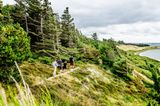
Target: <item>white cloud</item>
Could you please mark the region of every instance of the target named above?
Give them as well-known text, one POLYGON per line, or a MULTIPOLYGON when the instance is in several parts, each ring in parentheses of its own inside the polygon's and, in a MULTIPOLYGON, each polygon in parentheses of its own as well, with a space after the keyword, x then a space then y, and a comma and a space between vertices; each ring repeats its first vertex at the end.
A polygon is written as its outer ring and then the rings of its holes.
MULTIPOLYGON (((104 38, 109 38, 111 37, 117 40, 123 40, 127 42, 160 42, 160 8, 159 3, 160 5, 160 0, 50 0, 52 3, 53 7, 55 11, 61 14, 65 8, 66 7, 70 7, 70 11, 72 15, 75 19, 74 23, 75 22, 78 28, 79 28, 86 34, 90 34, 93 32, 98 32, 100 37, 101 38, 106 37, 104 38)), ((13 0, 4 0, 5 3, 13 3, 13 0)))
POLYGON ((130 23, 134 23, 138 21, 144 21, 142 22, 151 21, 160 21, 160 10, 159 3, 160 5, 160 0, 67 0, 54 0, 52 4, 58 12, 62 12, 66 6, 70 6, 70 10, 73 16, 76 20, 76 24, 80 27, 93 26, 104 26, 112 24, 119 24, 130 23))
POLYGON ((4 5, 9 4, 14 4, 15 3, 14 0, 2 0, 4 5))
POLYGON ((83 33, 89 35, 94 32, 98 32, 99 36, 99 38, 113 38, 116 40, 123 40, 127 42, 160 42, 160 10, 159 3, 160 5, 160 0, 70 0, 66 2, 65 1, 67 0, 55 0, 53 4, 58 12, 62 12, 66 5, 70 7, 71 14, 75 17, 75 21, 76 25, 80 28, 83 33))
POLYGON ((142 43, 149 42, 149 43, 154 42, 158 42, 156 43, 160 42, 160 22, 136 22, 138 23, 128 24, 121 24, 113 25, 98 27, 92 27, 82 28, 81 30, 84 34, 89 35, 90 35, 94 32, 98 32, 99 37, 100 39, 107 38, 112 38, 116 40, 122 40, 126 42, 131 42, 135 43, 137 42, 141 43, 142 41, 142 43))

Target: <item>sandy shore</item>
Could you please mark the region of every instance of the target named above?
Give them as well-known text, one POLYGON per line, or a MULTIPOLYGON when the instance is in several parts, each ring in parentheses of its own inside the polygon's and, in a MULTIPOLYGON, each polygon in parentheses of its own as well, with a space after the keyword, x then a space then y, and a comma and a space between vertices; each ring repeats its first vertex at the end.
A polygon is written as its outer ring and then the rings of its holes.
POLYGON ((126 45, 122 44, 124 45, 118 45, 117 47, 122 50, 127 51, 139 52, 137 53, 141 52, 152 49, 155 49, 159 47, 157 46, 151 46, 141 47, 134 45, 126 45))

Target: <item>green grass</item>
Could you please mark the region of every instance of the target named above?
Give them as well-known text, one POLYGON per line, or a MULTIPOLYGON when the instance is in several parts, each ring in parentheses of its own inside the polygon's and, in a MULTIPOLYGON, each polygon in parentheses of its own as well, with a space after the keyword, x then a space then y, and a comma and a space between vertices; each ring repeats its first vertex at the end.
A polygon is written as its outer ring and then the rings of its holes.
POLYGON ((15 81, 16 85, 15 91, 9 86, 7 91, 5 91, 1 86, 0 93, 1 91, 0 103, 2 106, 6 106, 4 104, 20 106, 38 106, 42 105, 49 106, 75 106, 79 105, 86 106, 108 106, 106 105, 115 106, 119 105, 126 106, 134 105, 139 106, 143 106, 147 105, 147 101, 146 94, 148 92, 146 88, 137 80, 137 81, 131 83, 127 83, 121 79, 117 77, 109 71, 104 70, 101 68, 96 66, 96 65, 87 64, 79 65, 80 69, 61 77, 53 79, 42 84, 35 85, 35 83, 30 83, 30 85, 27 84, 27 82, 34 82, 38 76, 40 80, 44 80, 50 77, 50 74, 52 73, 52 69, 49 65, 47 70, 43 69, 42 67, 46 67, 47 68, 45 64, 38 63, 34 64, 28 63, 26 62, 21 65, 21 71, 22 83, 20 84, 15 81), (33 75, 30 71, 35 71, 33 75), (41 76, 40 72, 45 74, 41 76), (28 77, 27 81, 24 79, 28 77), (29 77, 27 76, 32 76, 33 77, 29 77), (29 71, 29 69, 33 69, 31 70, 29 71), (47 71, 49 72, 44 72, 47 71), (27 74, 25 73, 28 72, 27 74))
POLYGON ((117 77, 109 71, 104 70, 101 68, 96 66, 96 65, 85 64, 77 65, 81 68, 69 74, 51 80, 39 85, 35 85, 36 81, 35 81, 38 75, 41 80, 42 80, 49 77, 52 72, 52 68, 48 66, 47 70, 44 70, 39 67, 46 67, 45 64, 38 63, 34 64, 26 63, 21 66, 23 72, 27 73, 26 72, 30 73, 28 68, 29 68, 33 69, 30 71, 35 71, 35 72, 32 78, 29 78, 30 82, 35 82, 32 86, 31 84, 31 90, 33 91, 37 91, 32 93, 39 98, 40 98, 40 93, 37 96, 37 92, 39 92, 40 92, 37 87, 47 88, 49 93, 50 96, 51 94, 52 101, 57 102, 60 104, 82 105, 92 106, 93 105, 111 105, 115 106, 120 104, 125 105, 133 105, 137 104, 141 106, 147 103, 145 99, 140 98, 147 95, 144 94, 148 91, 145 91, 145 87, 141 85, 141 84, 138 80, 136 84, 134 83, 127 83, 121 79, 117 77), (39 75, 40 71, 42 73, 46 73, 46 75, 45 76, 41 76, 39 75), (44 72, 47 71, 48 73, 44 72), (40 68, 35 68, 38 67, 40 68))
MULTIPOLYGON (((130 77, 131 81, 127 81, 121 78, 114 74, 109 70, 105 70, 101 67, 97 65, 90 64, 79 61, 76 62, 76 66, 80 68, 75 71, 57 78, 53 78, 50 80, 46 80, 52 76, 53 68, 51 64, 47 64, 42 61, 38 62, 37 60, 33 62, 23 62, 20 67, 19 71, 23 82, 17 83, 15 80, 16 86, 13 91, 9 85, 8 90, 1 87, 1 91, 0 104, 4 106, 4 104, 9 104, 7 105, 13 104, 17 106, 23 106, 21 105, 30 106, 38 106, 42 105, 49 106, 88 106, 118 106, 116 105, 125 106, 143 106, 147 105, 152 97, 147 98, 150 92, 152 87, 153 86, 138 77, 134 77, 131 73, 126 76, 130 77)), ((144 75, 150 79, 152 79, 152 73, 148 70, 148 66, 145 62, 146 60, 153 64, 159 64, 154 61, 146 58, 142 58, 134 55, 130 55, 127 57, 131 64, 133 69, 144 75)), ((65 54, 64 57, 68 57, 65 54)), ((60 74, 59 72, 56 74, 60 74)))

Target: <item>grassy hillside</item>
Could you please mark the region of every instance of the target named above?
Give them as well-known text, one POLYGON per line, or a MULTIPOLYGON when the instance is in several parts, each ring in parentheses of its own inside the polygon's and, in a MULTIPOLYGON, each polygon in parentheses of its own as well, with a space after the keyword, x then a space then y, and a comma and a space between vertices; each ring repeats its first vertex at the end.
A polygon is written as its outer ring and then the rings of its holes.
POLYGON ((155 71, 157 76, 159 75, 157 69, 159 71, 160 63, 154 60, 136 55, 132 52, 126 52, 121 50, 116 47, 116 43, 113 41, 95 41, 91 39, 85 38, 88 41, 82 40, 80 47, 74 48, 61 48, 60 51, 61 51, 59 55, 52 54, 52 52, 43 50, 41 51, 34 52, 33 56, 29 60, 19 64, 21 70, 24 78, 29 87, 24 84, 23 79, 19 82, 18 87, 13 84, 7 85, 2 83, 1 93, 5 94, 6 91, 6 97, 2 95, 1 100, 1 104, 6 101, 9 104, 17 104, 21 106, 23 101, 27 106, 33 105, 38 106, 43 104, 50 106, 54 105, 61 106, 109 106, 118 106, 116 105, 125 106, 145 106, 150 104, 154 105, 158 105, 159 97, 157 90, 158 85, 156 82, 155 71), (56 77, 53 77, 53 72, 54 70, 51 64, 53 60, 57 57, 68 59, 70 54, 74 56, 76 64, 75 69, 71 69, 69 68, 63 72, 58 71, 56 77), (14 90, 14 93, 10 92, 14 90), (5 92, 3 88, 5 88, 5 92), (27 96, 29 93, 29 97, 27 96))
MULTIPOLYGON (((111 73, 110 70, 105 70, 95 65, 88 64, 78 65, 79 68, 78 68, 72 72, 65 74, 65 73, 61 76, 55 78, 51 76, 52 74, 52 68, 43 64, 39 63, 31 64, 27 62, 25 62, 21 67, 22 72, 24 76, 24 77, 30 86, 30 88, 32 92, 35 96, 37 98, 41 98, 44 92, 41 91, 42 88, 47 88, 52 99, 52 104, 63 105, 73 105, 78 106, 76 105, 91 106, 107 106, 105 105, 115 106, 119 105, 124 106, 142 106, 147 105, 148 102, 150 98, 147 98, 147 95, 146 95, 149 91, 149 89, 145 88, 140 79, 138 81, 138 79, 133 82, 126 82, 120 78, 111 73)), ((70 70, 65 70, 68 71, 70 70)))

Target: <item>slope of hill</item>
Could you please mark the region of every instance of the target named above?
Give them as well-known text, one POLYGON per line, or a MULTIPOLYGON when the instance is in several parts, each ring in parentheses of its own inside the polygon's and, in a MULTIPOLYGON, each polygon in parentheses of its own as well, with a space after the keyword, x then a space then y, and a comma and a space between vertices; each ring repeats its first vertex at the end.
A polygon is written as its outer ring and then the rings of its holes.
MULTIPOLYGON (((68 73, 58 73, 64 75, 57 77, 56 78, 52 77, 53 68, 40 63, 33 64, 25 63, 20 67, 22 68, 22 72, 25 73, 25 77, 28 78, 28 83, 30 83, 32 90, 35 95, 39 94, 41 93, 37 93, 37 87, 40 86, 44 86, 48 88, 50 92, 51 95, 54 95, 54 97, 58 97, 61 101, 65 103, 69 103, 75 105, 97 106, 106 105, 119 105, 126 106, 130 105, 143 106, 147 104, 149 100, 149 99, 146 94, 149 93, 150 89, 146 88, 141 77, 137 76, 136 75, 136 79, 132 82, 127 82, 119 78, 113 74, 108 70, 108 71, 101 68, 95 65, 88 64, 84 65, 79 65, 77 69, 68 73)), ((144 74, 143 76, 147 78, 144 74)), ((70 70, 65 70, 68 71, 70 70)))
MULTIPOLYGON (((32 92, 33 96, 39 104, 46 104, 46 100, 51 102, 51 104, 47 106, 57 105, 66 106, 70 105, 77 106, 109 106, 107 105, 115 106, 119 105, 124 106, 143 106, 147 105, 151 103, 156 104, 158 103, 153 99, 158 97, 151 94, 156 91, 152 88, 154 88, 155 80, 153 79, 153 75, 152 69, 149 68, 149 64, 159 65, 159 63, 153 60, 135 55, 131 53, 127 54, 121 52, 121 60, 116 60, 112 67, 107 67, 108 63, 100 64, 95 64, 94 60, 86 62, 77 61, 75 69, 68 69, 63 72, 57 72, 57 77, 53 78, 53 67, 49 64, 45 64, 41 61, 37 60, 32 62, 28 61, 24 62, 20 64, 20 68, 23 74, 25 81, 29 84, 31 92, 32 92), (124 57, 125 56, 127 63, 122 60, 124 57), (46 96, 43 95, 48 95, 46 96)), ((92 59, 92 54, 88 50, 89 54, 83 55, 87 57, 83 57, 83 61, 87 61, 85 60, 88 56, 92 59)), ((7 98, 9 102, 14 103, 13 99, 7 98)), ((18 98, 17 92, 13 98, 18 98)), ((9 92, 11 91, 7 91, 7 95, 13 94, 9 92)), ((13 90, 17 91, 15 87, 12 85, 13 90)), ((46 62, 48 60, 46 59, 40 59, 46 62)), ((23 92, 28 92, 24 88, 23 92)), ((94 50, 93 48, 89 50, 94 50)), ((113 52, 117 52, 116 50, 113 52)))
POLYGON ((85 64, 77 66, 78 68, 68 73, 65 73, 69 71, 68 69, 67 71, 63 73, 59 73, 59 75, 63 74, 64 75, 54 78, 52 75, 53 68, 47 65, 39 63, 31 64, 27 62, 26 62, 20 67, 24 76, 24 77, 29 84, 32 92, 35 96, 35 97, 40 98, 43 94, 41 90, 43 88, 47 88, 53 100, 57 100, 53 102, 53 104, 64 105, 69 104, 67 105, 82 106, 118 106, 116 105, 125 106, 142 106, 147 105, 149 99, 146 94, 149 93, 149 89, 146 88, 143 83, 141 79, 138 80, 138 79, 132 82, 127 82, 118 77, 113 74, 108 70, 105 70, 100 67, 97 66, 92 64, 85 64))

